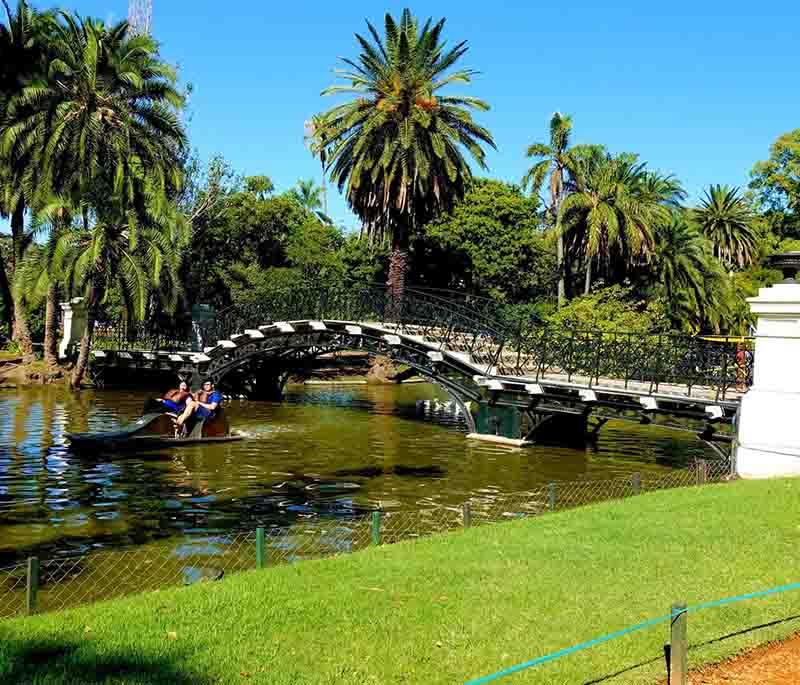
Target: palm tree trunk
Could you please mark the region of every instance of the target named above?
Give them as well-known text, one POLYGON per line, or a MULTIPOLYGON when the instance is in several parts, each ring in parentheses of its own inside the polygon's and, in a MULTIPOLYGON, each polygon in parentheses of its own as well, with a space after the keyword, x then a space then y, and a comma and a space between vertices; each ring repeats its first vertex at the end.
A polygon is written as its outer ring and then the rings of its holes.
POLYGON ((389 267, 388 284, 388 314, 391 320, 397 320, 401 314, 405 285, 405 279, 408 266, 409 251, 408 246, 407 231, 399 230, 395 233, 389 267))
POLYGON ((584 295, 588 295, 591 291, 592 275, 592 257, 587 255, 587 261, 586 265, 585 276, 584 295))
POLYGON ((44 344, 44 359, 47 364, 53 366, 57 365, 58 361, 57 344, 57 318, 58 288, 55 283, 51 283, 48 289, 46 302, 45 321, 44 344))
MULTIPOLYGON (((12 240, 12 251, 13 269, 15 274, 20 267, 24 250, 24 218, 25 206, 24 201, 20 200, 14 209, 11 220, 12 240)), ((14 296, 14 313, 12 339, 18 343, 23 356, 30 356, 34 353, 28 325, 27 314, 23 305, 14 296)))
POLYGON ((327 190, 325 169, 324 158, 323 156, 322 167, 322 184, 321 184, 323 200, 323 211, 326 217, 329 217, 328 210, 328 205, 327 190))
POLYGON ((77 361, 71 377, 70 383, 72 390, 79 390, 88 369, 92 338, 97 314, 97 303, 99 300, 97 287, 93 285, 90 290, 89 294, 87 310, 87 323, 86 328, 82 337, 77 361))
POLYGON ((0 254, 0 299, 3 309, 3 319, 8 327, 9 334, 13 333, 14 313, 14 303, 4 260, 2 254, 0 254))
POLYGON ((563 235, 559 233, 557 240, 557 254, 558 284, 558 304, 559 308, 564 306, 566 302, 566 281, 564 253, 564 242, 563 235))

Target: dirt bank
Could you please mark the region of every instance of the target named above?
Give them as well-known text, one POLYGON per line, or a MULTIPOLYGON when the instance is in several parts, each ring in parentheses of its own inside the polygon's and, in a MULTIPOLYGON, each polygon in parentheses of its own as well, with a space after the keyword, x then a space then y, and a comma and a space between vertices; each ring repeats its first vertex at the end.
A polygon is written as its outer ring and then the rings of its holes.
POLYGON ((50 366, 41 361, 26 362, 21 358, 0 360, 0 388, 14 388, 67 383, 69 374, 67 369, 58 365, 50 366))
POLYGON ((689 681, 690 685, 787 685, 800 683, 800 633, 785 641, 766 645, 747 652, 719 664, 699 669, 690 673, 689 681))

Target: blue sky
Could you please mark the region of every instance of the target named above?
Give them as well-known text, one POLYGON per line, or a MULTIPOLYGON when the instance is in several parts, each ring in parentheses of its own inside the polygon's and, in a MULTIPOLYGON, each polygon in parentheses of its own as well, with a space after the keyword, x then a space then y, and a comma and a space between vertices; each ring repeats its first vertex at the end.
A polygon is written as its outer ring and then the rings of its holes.
MULTIPOLYGON (((612 151, 635 151, 652 167, 678 175, 693 198, 710 182, 746 185, 752 163, 767 156, 770 143, 781 133, 800 126, 800 46, 797 41, 800 3, 789 0, 764 2, 675 0, 669 3, 618 2, 611 4, 577 0, 569 3, 491 2, 443 0, 409 5, 418 16, 448 17, 446 35, 451 42, 467 39, 471 48, 462 64, 482 71, 473 84, 452 89, 488 100, 493 110, 479 118, 494 134, 499 149, 488 156, 491 176, 517 182, 527 168, 523 152, 528 143, 545 138, 550 114, 556 109, 574 115, 575 142, 605 143, 612 151)), ((182 81, 193 83, 190 129, 192 143, 204 158, 220 152, 243 174, 268 174, 282 191, 301 178, 320 174, 303 143, 303 123, 310 115, 332 104, 318 94, 333 81, 337 55, 356 56, 354 32, 363 30, 365 16, 379 25, 386 9, 398 14, 407 3, 343 2, 230 2, 154 0, 154 34, 162 43, 164 56, 179 65, 182 81)), ((65 1, 63 6, 106 19, 118 19, 127 15, 126 0, 65 1)), ((338 222, 356 225, 339 194, 331 193, 331 213, 338 222)))

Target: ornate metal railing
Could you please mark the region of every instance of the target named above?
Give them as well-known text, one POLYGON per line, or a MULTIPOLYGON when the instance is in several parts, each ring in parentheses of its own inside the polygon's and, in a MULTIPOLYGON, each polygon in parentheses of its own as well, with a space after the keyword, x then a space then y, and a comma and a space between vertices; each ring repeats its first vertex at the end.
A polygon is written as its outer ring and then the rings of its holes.
POLYGON ((690 395, 701 391, 718 399, 731 398, 751 385, 753 365, 753 340, 745 338, 705 338, 680 334, 653 334, 602 332, 549 327, 534 319, 520 319, 512 321, 493 310, 489 300, 441 291, 406 289, 401 303, 391 299, 383 286, 350 285, 342 287, 302 287, 277 291, 267 300, 256 300, 221 311, 205 322, 171 328, 153 321, 131 327, 124 324, 96 324, 95 348, 113 350, 201 350, 233 335, 277 321, 306 320, 331 320, 388 324, 396 332, 416 336, 451 352, 462 353, 485 373, 534 379, 561 379, 593 386, 615 384, 628 388, 633 384, 643 392, 690 395))
POLYGON ((499 358, 498 371, 500 375, 523 376, 535 379, 562 378, 568 382, 580 382, 589 386, 618 384, 627 389, 634 385, 643 392, 688 395, 713 392, 714 399, 730 399, 752 385, 754 356, 754 340, 750 338, 730 337, 705 338, 680 334, 646 334, 554 329, 550 327, 535 327, 525 331, 499 358))

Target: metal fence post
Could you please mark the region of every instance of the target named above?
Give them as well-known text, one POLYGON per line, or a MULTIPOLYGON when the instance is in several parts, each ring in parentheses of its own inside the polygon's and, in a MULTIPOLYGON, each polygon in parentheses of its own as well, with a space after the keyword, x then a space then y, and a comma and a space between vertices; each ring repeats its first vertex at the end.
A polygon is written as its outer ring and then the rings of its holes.
POLYGON ((548 509, 551 511, 555 511, 556 507, 556 483, 550 483, 548 487, 548 509))
POLYGON ((27 614, 30 615, 36 612, 37 597, 39 585, 39 559, 36 557, 29 557, 27 567, 26 600, 26 604, 27 614))
POLYGON ((632 475, 632 483, 633 493, 635 496, 641 494, 641 474, 637 472, 632 475))
POLYGON ((256 527, 256 569, 264 569, 264 558, 265 536, 265 531, 263 527, 256 527))
POLYGON ((669 651, 668 678, 669 677, 668 685, 688 685, 688 652, 686 603, 675 603, 671 609, 671 627, 669 651))
POLYGON ((465 502, 463 506, 463 524, 465 528, 471 527, 471 507, 469 502, 465 502))
POLYGON ((372 513, 372 524, 371 528, 372 536, 372 543, 375 545, 380 545, 381 541, 381 514, 378 510, 372 513))

